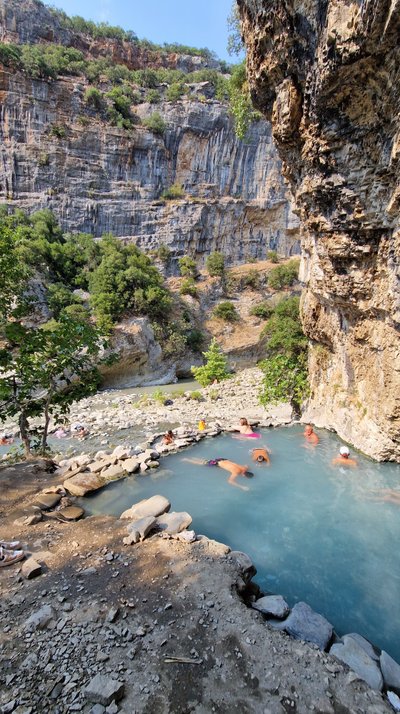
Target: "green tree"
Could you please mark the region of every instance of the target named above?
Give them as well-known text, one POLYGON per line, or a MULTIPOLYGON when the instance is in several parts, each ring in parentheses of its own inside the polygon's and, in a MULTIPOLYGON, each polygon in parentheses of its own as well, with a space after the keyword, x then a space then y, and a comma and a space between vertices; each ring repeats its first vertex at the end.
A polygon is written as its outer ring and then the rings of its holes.
POLYGON ((298 278, 299 266, 299 261, 295 259, 285 264, 279 265, 270 271, 268 277, 268 283, 271 288, 276 289, 280 289, 292 286, 298 278))
POLYGON ((245 49, 241 34, 240 19, 238 7, 236 0, 234 0, 230 14, 227 19, 228 33, 228 40, 227 47, 229 55, 240 55, 245 49))
POLYGON ((44 454, 47 449, 48 430, 51 417, 56 420, 67 414, 73 401, 94 392, 99 384, 99 374, 96 362, 103 343, 97 330, 87 322, 79 322, 64 315, 49 327, 29 328, 18 322, 10 322, 5 329, 4 334, 7 341, 7 347, 0 350, 0 420, 17 417, 26 456, 31 454, 30 418, 39 417, 43 420, 37 431, 40 436, 40 451, 44 454))
POLYGON ((195 279, 198 275, 198 271, 196 263, 194 259, 189 256, 185 256, 178 259, 180 273, 182 276, 195 279))
POLYGON ((191 370, 196 380, 204 387, 216 380, 219 382, 224 380, 230 377, 228 362, 217 342, 214 337, 209 348, 206 352, 203 353, 207 363, 200 367, 192 367, 191 370))
POLYGON ((151 115, 143 120, 143 126, 144 126, 155 134, 161 136, 163 136, 167 128, 167 124, 159 112, 153 112, 151 115))
POLYGON ((223 254, 217 251, 214 251, 207 257, 206 262, 206 267, 209 274, 211 276, 223 277, 225 270, 225 262, 223 254))
POLYGON ((283 300, 276 306, 261 335, 266 339, 267 358, 260 364, 264 374, 260 400, 262 404, 275 403, 286 401, 290 402, 295 413, 299 415, 302 402, 308 394, 307 351, 307 339, 303 332, 300 321, 299 308, 299 298, 293 297, 283 300))
POLYGON ((192 277, 184 279, 181 284, 179 291, 181 295, 189 295, 194 298, 198 298, 198 292, 195 281, 192 277))

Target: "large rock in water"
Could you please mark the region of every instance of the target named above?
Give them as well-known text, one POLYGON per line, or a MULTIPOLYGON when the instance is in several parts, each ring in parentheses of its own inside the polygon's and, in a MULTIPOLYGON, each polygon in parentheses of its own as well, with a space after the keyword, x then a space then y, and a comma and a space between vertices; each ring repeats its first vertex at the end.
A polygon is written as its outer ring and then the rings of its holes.
POLYGON ((103 486, 105 482, 100 477, 98 474, 87 472, 77 474, 71 478, 67 479, 63 484, 65 489, 71 494, 77 496, 84 496, 86 493, 97 490, 103 486))
POLYGON ((386 688, 394 690, 398 694, 400 694, 400 665, 394 660, 383 650, 380 657, 380 665, 386 688))
POLYGON ((161 515, 170 510, 171 504, 164 496, 156 495, 148 499, 144 499, 122 513, 120 517, 122 519, 129 519, 133 521, 152 516, 153 518, 161 515))
POLYGON ((334 655, 338 659, 347 664, 360 678, 368 683, 371 688, 378 690, 382 690, 383 684, 383 678, 377 663, 369 657, 365 650, 357 642, 354 638, 344 635, 342 643, 338 643, 333 645, 330 650, 330 654, 334 655))
POLYGON ((274 625, 275 629, 282 629, 295 638, 316 644, 321 650, 325 650, 331 639, 333 631, 332 625, 321 615, 313 611, 309 605, 303 602, 299 602, 293 608, 289 616, 281 623, 274 625))
POLYGON ((278 618, 283 618, 287 616, 290 611, 289 606, 281 595, 271 595, 269 596, 265 596, 255 601, 252 605, 253 608, 257 610, 266 615, 278 618))
POLYGON ((400 248, 400 42, 400 16, 397 3, 384 0, 349 2, 341 0, 316 0, 312 3, 301 0, 238 0, 247 52, 248 77, 253 101, 272 123, 272 129, 283 164, 283 172, 291 185, 302 226, 302 262, 299 275, 305 284, 302 300, 302 322, 310 342, 309 370, 312 394, 305 418, 320 425, 334 428, 340 435, 376 459, 400 460, 399 282, 400 248))

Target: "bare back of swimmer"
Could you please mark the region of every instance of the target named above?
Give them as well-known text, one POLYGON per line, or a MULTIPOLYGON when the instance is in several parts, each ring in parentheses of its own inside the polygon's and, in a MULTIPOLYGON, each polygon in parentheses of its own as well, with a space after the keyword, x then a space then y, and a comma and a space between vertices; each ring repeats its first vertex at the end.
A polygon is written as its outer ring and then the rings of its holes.
POLYGON ((241 490, 248 491, 248 487, 237 483, 236 480, 239 477, 251 478, 254 474, 248 470, 248 465, 240 465, 227 459, 219 458, 207 460, 183 458, 182 461, 212 467, 213 465, 229 472, 230 476, 228 479, 228 483, 241 489, 241 490))

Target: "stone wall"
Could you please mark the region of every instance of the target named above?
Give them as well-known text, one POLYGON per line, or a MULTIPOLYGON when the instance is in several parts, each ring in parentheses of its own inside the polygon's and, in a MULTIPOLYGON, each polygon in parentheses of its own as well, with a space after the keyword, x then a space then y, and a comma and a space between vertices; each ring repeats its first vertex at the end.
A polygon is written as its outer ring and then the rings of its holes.
POLYGON ((272 122, 272 129, 283 163, 284 174, 291 184, 303 233, 302 278, 306 286, 302 307, 304 327, 311 341, 310 372, 312 393, 306 417, 321 425, 335 428, 341 436, 375 458, 400 460, 400 302, 399 279, 400 236, 399 225, 400 89, 399 4, 367 1, 362 4, 334 0, 310 2, 295 0, 289 4, 276 0, 266 3, 259 0, 238 0, 248 55, 248 69, 254 103, 272 122))

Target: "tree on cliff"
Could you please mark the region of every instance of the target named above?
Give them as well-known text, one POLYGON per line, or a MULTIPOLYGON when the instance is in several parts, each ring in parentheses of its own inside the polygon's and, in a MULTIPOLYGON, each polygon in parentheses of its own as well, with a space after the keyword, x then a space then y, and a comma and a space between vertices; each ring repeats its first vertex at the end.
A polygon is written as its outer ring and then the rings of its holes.
POLYGON ((192 367, 191 370, 196 380, 204 387, 210 384, 216 380, 219 382, 230 377, 228 362, 217 342, 214 337, 208 350, 203 353, 203 354, 206 359, 205 365, 198 367, 192 367))
POLYGON ((29 423, 32 418, 41 418, 40 426, 34 432, 39 441, 39 452, 44 453, 47 448, 48 429, 51 417, 57 420, 66 415, 72 402, 76 399, 91 393, 96 389, 99 379, 97 361, 103 342, 98 330, 90 322, 88 318, 76 319, 61 311, 58 321, 52 320, 46 324, 38 324, 34 309, 34 295, 30 293, 28 272, 21 259, 16 233, 4 225, 0 227, 0 268, 3 274, 0 289, 0 422, 17 417, 26 457, 30 455, 33 435, 29 423))
POLYGON ((299 414, 303 400, 307 397, 309 389, 308 384, 307 361, 307 339, 302 330, 299 313, 299 297, 291 297, 283 300, 277 305, 262 332, 262 337, 266 339, 267 358, 262 361, 260 365, 264 373, 260 402, 264 405, 289 401, 295 413, 299 414))

